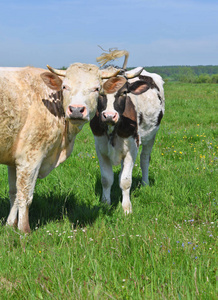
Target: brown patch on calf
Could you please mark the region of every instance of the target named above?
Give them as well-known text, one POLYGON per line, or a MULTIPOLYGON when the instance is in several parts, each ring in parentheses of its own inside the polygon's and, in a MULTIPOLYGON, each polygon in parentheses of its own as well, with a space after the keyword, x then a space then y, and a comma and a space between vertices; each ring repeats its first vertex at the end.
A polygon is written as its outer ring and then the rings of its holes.
POLYGON ((121 119, 118 126, 117 132, 118 136, 125 138, 127 138, 130 136, 134 136, 134 138, 137 134, 137 114, 135 108, 135 106, 131 100, 130 97, 127 97, 125 107, 125 109, 121 117, 121 119))

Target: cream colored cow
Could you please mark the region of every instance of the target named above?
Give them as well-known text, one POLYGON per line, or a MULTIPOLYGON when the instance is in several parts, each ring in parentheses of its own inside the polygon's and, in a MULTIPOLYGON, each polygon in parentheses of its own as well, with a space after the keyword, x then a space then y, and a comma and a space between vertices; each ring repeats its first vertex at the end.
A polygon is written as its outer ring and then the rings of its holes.
POLYGON ((29 219, 29 207, 32 201, 34 189, 37 177, 42 178, 46 176, 56 167, 68 158, 72 151, 76 136, 86 122, 88 122, 95 114, 99 92, 102 82, 102 78, 107 78, 115 74, 113 70, 100 71, 98 67, 94 65, 77 63, 72 65, 65 71, 58 71, 50 68, 51 72, 41 69, 31 67, 19 68, 0 68, 0 163, 8 165, 9 191, 11 208, 7 221, 7 225, 17 225, 20 230, 24 232, 30 232, 29 219))

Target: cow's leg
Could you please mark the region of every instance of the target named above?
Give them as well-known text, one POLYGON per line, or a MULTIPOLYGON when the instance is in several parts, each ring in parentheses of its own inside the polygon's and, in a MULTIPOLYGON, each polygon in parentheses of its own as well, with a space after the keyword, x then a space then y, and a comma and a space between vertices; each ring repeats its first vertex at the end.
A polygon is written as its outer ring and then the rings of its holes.
POLYGON ((38 174, 40 163, 37 167, 33 168, 33 166, 17 167, 17 194, 15 202, 19 203, 18 204, 18 229, 25 233, 29 233, 30 231, 29 220, 29 208, 32 202, 33 197, 33 193, 36 181, 38 174))
POLYGON ((101 174, 101 181, 103 190, 102 193, 102 202, 104 202, 108 204, 109 206, 111 203, 111 196, 110 198, 111 189, 114 179, 114 175, 112 167, 112 165, 109 158, 105 156, 101 155, 101 153, 98 153, 98 157, 100 166, 101 174))
POLYGON ((16 168, 14 167, 9 167, 8 165, 8 172, 9 188, 10 206, 10 211, 9 215, 7 219, 7 224, 11 226, 17 226, 17 222, 18 204, 16 200, 16 195, 17 191, 16 186, 16 168))
POLYGON ((137 155, 137 151, 134 151, 134 153, 132 153, 129 151, 123 161, 120 176, 120 187, 122 191, 122 206, 125 214, 133 213, 132 212, 132 205, 130 199, 130 190, 132 183, 132 172, 135 160, 137 155))
POLYGON ((149 185, 149 181, 148 177, 149 167, 150 157, 151 153, 155 138, 155 135, 151 140, 146 143, 142 145, 142 149, 140 157, 140 165, 142 172, 142 185, 149 185))

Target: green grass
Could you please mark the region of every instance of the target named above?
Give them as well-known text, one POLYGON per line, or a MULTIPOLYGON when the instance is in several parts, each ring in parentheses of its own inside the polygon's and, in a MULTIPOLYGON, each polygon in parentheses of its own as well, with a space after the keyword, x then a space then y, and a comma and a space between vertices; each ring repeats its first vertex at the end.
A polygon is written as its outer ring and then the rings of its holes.
POLYGON ((165 85, 166 111, 153 149, 150 167, 150 187, 142 187, 140 183, 141 175, 138 156, 133 172, 133 182, 131 196, 133 207, 133 214, 125 217, 120 203, 121 197, 118 181, 120 167, 115 167, 115 180, 112 192, 113 207, 109 209, 100 203, 101 190, 100 171, 94 145, 94 140, 88 124, 78 136, 71 157, 46 178, 37 182, 33 203, 30 210, 31 234, 27 236, 4 225, 9 211, 7 169, 4 165, 0 167, 0 299, 156 299, 217 299, 217 208, 217 138, 218 84, 191 84, 169 83, 165 85))

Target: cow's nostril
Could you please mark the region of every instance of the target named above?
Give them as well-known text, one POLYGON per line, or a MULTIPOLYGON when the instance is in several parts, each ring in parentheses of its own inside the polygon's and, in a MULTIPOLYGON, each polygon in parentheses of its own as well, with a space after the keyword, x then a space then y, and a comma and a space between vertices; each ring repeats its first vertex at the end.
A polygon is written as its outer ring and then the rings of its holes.
POLYGON ((82 107, 80 110, 81 113, 84 113, 85 109, 85 107, 82 107))

